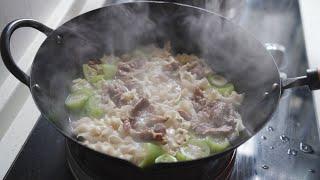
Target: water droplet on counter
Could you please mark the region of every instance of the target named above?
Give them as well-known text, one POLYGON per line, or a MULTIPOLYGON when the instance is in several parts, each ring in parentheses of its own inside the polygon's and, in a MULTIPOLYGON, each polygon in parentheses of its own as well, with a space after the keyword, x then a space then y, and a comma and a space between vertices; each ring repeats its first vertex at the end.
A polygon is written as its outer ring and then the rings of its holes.
POLYGON ((290 139, 286 136, 285 135, 281 135, 280 138, 283 142, 288 142, 289 140, 290 139))
POLYGON ((270 146, 270 149, 274 149, 274 147, 272 146, 270 146))
POLYGON ((308 169, 308 172, 313 173, 315 173, 315 170, 313 169, 308 169))
POLYGON ((274 130, 273 127, 269 126, 267 127, 267 131, 271 132, 272 131, 274 130))
POLYGON ((296 150, 289 148, 287 152, 288 155, 291 155, 296 156, 297 154, 297 150, 296 150))
POLYGON ((267 138, 265 136, 261 136, 261 139, 266 140, 267 138))
POLYGON ((269 166, 265 165, 262 165, 261 168, 265 169, 269 169, 269 166))
POLYGON ((300 142, 300 150, 305 153, 313 153, 313 150, 311 146, 306 144, 302 142, 300 142))

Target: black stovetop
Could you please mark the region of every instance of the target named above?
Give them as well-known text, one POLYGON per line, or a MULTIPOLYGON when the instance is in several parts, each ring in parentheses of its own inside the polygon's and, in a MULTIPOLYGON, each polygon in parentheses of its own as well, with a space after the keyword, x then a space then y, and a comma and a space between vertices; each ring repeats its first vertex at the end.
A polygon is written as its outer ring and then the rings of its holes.
MULTIPOLYGON (((238 148, 236 160, 231 179, 320 179, 320 149, 319 134, 314 110, 314 106, 311 92, 306 88, 297 88, 292 90, 286 91, 280 101, 279 107, 268 124, 255 136, 238 148), (314 153, 305 153, 299 150, 299 145, 302 142, 311 145, 313 149, 314 153), (285 142, 280 139, 281 134, 287 136, 290 140, 285 142)), ((283 55, 276 53, 274 55, 276 59, 284 61, 280 66, 280 70, 290 76, 302 75, 307 67, 307 62, 304 43, 303 30, 301 23, 298 1, 294 0, 284 0, 280 1, 274 0, 263 1, 259 0, 247 0, 247 6, 243 11, 241 18, 237 18, 238 23, 250 32, 254 34, 261 42, 266 43, 275 42, 283 45, 286 49, 283 55)), ((5 179, 10 180, 23 180, 27 179, 34 180, 62 180, 73 179, 72 175, 68 168, 65 153, 65 138, 48 122, 41 116, 20 153, 7 174, 5 179)))

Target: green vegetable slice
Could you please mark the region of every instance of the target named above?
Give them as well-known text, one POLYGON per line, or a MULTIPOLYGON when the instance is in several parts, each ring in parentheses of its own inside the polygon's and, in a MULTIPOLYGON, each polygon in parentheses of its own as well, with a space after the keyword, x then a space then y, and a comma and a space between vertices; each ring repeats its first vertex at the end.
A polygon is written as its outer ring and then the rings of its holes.
POLYGON ((210 155, 210 149, 206 142, 204 140, 196 139, 191 139, 186 146, 181 147, 180 150, 180 151, 183 156, 182 156, 178 159, 182 159, 191 160, 206 157, 210 155))
POLYGON ((70 110, 75 111, 81 110, 87 101, 89 97, 90 96, 86 93, 82 92, 75 92, 77 93, 73 93, 69 95, 65 101, 65 103, 66 107, 70 110))
POLYGON ((229 139, 215 139, 211 137, 206 137, 205 141, 208 145, 210 148, 211 153, 216 153, 223 152, 226 148, 230 146, 230 144, 228 140, 229 139))
POLYGON ((98 75, 98 74, 97 70, 91 67, 87 64, 83 64, 83 72, 84 76, 87 81, 91 82, 91 78, 98 75))
POLYGON ((117 57, 112 55, 106 56, 108 55, 104 55, 101 59, 100 57, 100 61, 104 63, 105 64, 111 64, 115 65, 120 61, 119 57, 117 57))
POLYGON ((164 163, 177 162, 178 160, 173 156, 169 154, 164 154, 160 156, 155 159, 155 163, 164 163))
POLYGON ((87 115, 91 117, 97 118, 101 118, 104 114, 104 111, 102 107, 100 107, 100 99, 94 96, 91 96, 88 100, 85 105, 85 110, 87 115))
POLYGON ((227 80, 223 77, 219 75, 214 74, 213 76, 213 74, 209 74, 207 77, 207 79, 212 86, 220 87, 225 85, 227 84, 227 80))
POLYGON ((74 83, 71 87, 71 91, 72 93, 76 92, 80 90, 86 89, 87 90, 92 90, 92 88, 88 81, 84 79, 78 79, 76 83, 74 83))
POLYGON ((94 84, 95 83, 100 82, 98 81, 104 80, 104 75, 95 75, 97 76, 93 76, 90 78, 90 82, 94 84))
POLYGON ((234 85, 230 83, 227 84, 221 87, 218 87, 217 90, 221 95, 226 96, 230 96, 232 92, 232 91, 236 90, 234 89, 234 85))
POLYGON ((159 156, 160 156, 164 153, 163 149, 159 146, 152 143, 145 143, 144 145, 144 149, 146 153, 145 158, 144 157, 143 161, 138 165, 143 168, 151 165, 155 163, 155 159, 159 156))
POLYGON ((184 161, 188 160, 186 156, 179 151, 175 154, 177 155, 175 156, 178 161, 184 161))
POLYGON ((114 78, 115 75, 117 70, 117 66, 110 64, 102 64, 101 67, 102 65, 102 70, 104 74, 104 78, 107 80, 114 78))
POLYGON ((85 88, 84 89, 80 89, 74 92, 75 93, 85 94, 89 96, 87 97, 89 97, 94 94, 94 93, 93 89, 89 89, 85 88))

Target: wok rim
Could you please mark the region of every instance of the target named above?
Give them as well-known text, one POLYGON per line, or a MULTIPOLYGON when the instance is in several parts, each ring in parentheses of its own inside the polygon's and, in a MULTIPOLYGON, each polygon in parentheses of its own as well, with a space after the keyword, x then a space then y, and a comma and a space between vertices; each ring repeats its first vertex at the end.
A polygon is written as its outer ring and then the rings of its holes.
POLYGON ((279 102, 281 98, 282 87, 282 83, 278 66, 275 61, 274 57, 270 53, 259 40, 257 40, 254 35, 243 28, 243 27, 233 22, 227 18, 215 12, 202 8, 190 5, 173 2, 159 1, 147 1, 142 1, 129 2, 117 3, 112 3, 96 9, 87 12, 79 15, 67 21, 56 28, 55 28, 50 36, 58 29, 71 22, 81 17, 85 16, 94 12, 100 11, 103 9, 121 5, 130 4, 136 4, 140 3, 151 4, 166 4, 195 9, 201 11, 201 13, 205 13, 216 16, 220 17, 224 21, 241 31, 248 37, 252 38, 257 44, 263 48, 273 62, 274 67, 276 68, 277 74, 277 79, 279 86, 277 94, 279 94, 273 98, 277 98, 275 105, 270 112, 267 117, 268 120, 264 122, 258 130, 250 134, 249 137, 240 141, 235 145, 231 146, 226 150, 222 152, 205 157, 193 160, 183 161, 171 163, 164 163, 154 164, 146 168, 142 168, 135 164, 129 161, 116 157, 103 153, 86 146, 82 144, 74 138, 69 136, 64 130, 60 128, 53 122, 47 116, 37 100, 35 91, 37 91, 38 85, 33 79, 34 69, 36 62, 36 58, 40 49, 42 48, 49 36, 43 41, 36 54, 31 66, 30 81, 30 91, 35 103, 41 114, 40 116, 44 117, 55 129, 65 137, 78 145, 83 147, 89 150, 114 160, 121 161, 125 164, 129 165, 136 169, 141 171, 145 170, 154 169, 160 168, 166 166, 178 166, 195 163, 198 163, 211 160, 218 159, 234 150, 257 134, 269 122, 271 117, 279 106, 279 102))

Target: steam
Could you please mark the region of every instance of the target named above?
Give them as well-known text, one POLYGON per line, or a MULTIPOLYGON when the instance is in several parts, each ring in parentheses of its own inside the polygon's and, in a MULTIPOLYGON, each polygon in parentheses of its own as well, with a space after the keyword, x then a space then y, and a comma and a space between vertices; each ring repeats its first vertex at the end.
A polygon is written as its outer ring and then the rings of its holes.
POLYGON ((275 106, 277 98, 274 98, 271 89, 273 83, 278 83, 278 73, 269 56, 265 51, 264 47, 251 36, 246 34, 241 28, 234 25, 219 16, 205 12, 197 9, 164 3, 137 3, 133 4, 123 4, 94 11, 74 19, 55 31, 47 40, 45 45, 40 50, 38 57, 42 69, 35 68, 40 80, 36 79, 43 93, 39 98, 39 104, 44 107, 44 114, 54 113, 57 117, 55 122, 58 127, 68 132, 66 121, 68 114, 64 108, 64 101, 68 93, 68 87, 72 80, 80 76, 81 65, 91 59, 99 58, 106 54, 120 55, 142 45, 153 44, 161 46, 170 39, 174 53, 189 53, 202 57, 213 70, 222 74, 235 84, 238 91, 246 93, 246 99, 244 105, 244 124, 251 134, 263 125, 266 119, 275 106), (270 100, 268 104, 264 103, 266 99, 263 95, 265 91, 270 92, 270 100), (62 44, 56 41, 57 35, 62 35, 62 44), (254 111, 258 109, 262 111, 258 114, 254 111))

